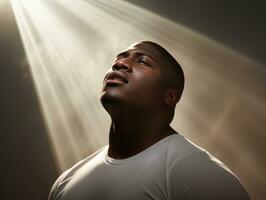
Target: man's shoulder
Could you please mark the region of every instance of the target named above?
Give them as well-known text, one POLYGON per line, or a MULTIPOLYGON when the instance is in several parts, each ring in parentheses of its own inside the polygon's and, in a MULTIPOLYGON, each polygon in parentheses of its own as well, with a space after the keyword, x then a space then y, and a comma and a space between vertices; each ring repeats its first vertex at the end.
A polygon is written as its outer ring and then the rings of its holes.
POLYGON ((64 176, 64 179, 66 179, 70 176, 71 176, 77 171, 81 168, 88 162, 94 158, 103 151, 106 147, 107 146, 103 147, 92 154, 88 156, 84 159, 83 159, 64 172, 61 176, 64 176))
POLYGON ((194 167, 199 168, 199 166, 212 167, 216 167, 221 168, 232 173, 225 164, 224 164, 218 159, 206 150, 198 146, 192 142, 181 135, 176 136, 178 137, 172 139, 169 144, 168 147, 167 157, 168 169, 173 167, 177 165, 181 165, 180 166, 184 164, 189 165, 185 168, 188 169, 194 170, 194 167))
POLYGON ((202 148, 196 145, 189 140, 183 136, 179 134, 176 134, 175 137, 174 137, 169 141, 167 151, 167 164, 168 164, 170 168, 172 164, 173 165, 177 162, 181 160, 194 154, 206 154, 206 151, 202 148))
POLYGON ((219 160, 204 149, 199 147, 180 135, 177 139, 173 139, 169 144, 168 151, 167 179, 169 185, 176 195, 187 195, 191 196, 194 195, 199 197, 196 199, 233 199, 228 196, 242 197, 237 199, 249 199, 248 195, 244 188, 239 180, 232 171, 230 171, 228 167, 219 160), (218 194, 221 194, 220 198, 218 194))
POLYGON ((68 169, 63 172, 57 179, 53 185, 50 192, 49 199, 50 200, 56 199, 63 191, 66 184, 70 181, 74 174, 88 162, 101 152, 107 147, 105 146, 94 153, 78 162, 74 165, 68 169))

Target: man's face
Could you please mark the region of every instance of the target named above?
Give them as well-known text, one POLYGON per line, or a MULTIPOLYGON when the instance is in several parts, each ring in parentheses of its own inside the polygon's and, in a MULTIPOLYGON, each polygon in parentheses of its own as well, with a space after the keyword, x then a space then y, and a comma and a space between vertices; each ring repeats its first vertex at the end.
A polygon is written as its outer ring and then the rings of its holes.
POLYGON ((145 43, 140 43, 130 47, 124 51, 118 54, 114 62, 112 69, 109 70, 104 79, 102 92, 101 101, 103 105, 114 102, 120 102, 133 107, 146 109, 156 109, 162 102, 163 88, 163 84, 161 68, 162 64, 160 63, 162 59, 160 54, 152 45, 145 43))

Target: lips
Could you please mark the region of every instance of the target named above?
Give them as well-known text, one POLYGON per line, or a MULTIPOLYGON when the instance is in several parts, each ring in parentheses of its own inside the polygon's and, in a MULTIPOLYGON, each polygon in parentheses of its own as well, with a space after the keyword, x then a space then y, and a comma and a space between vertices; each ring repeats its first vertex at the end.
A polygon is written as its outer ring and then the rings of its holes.
POLYGON ((128 80, 126 76, 123 72, 119 71, 114 71, 110 73, 106 76, 105 80, 106 84, 111 84, 109 85, 113 84, 126 83, 128 83, 128 80))

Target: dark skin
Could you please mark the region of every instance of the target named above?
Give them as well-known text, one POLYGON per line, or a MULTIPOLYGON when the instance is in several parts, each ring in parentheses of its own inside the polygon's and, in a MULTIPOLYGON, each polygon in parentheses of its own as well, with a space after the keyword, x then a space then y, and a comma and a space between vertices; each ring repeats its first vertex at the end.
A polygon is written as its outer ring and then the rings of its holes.
POLYGON ((151 45, 146 43, 139 43, 134 45, 117 55, 117 57, 112 68, 107 74, 104 80, 104 84, 101 99, 102 104, 106 110, 110 115, 112 119, 109 136, 109 144, 108 155, 113 158, 122 159, 130 157, 142 151, 164 138, 172 134, 177 133, 169 125, 172 119, 174 110, 178 99, 176 90, 167 86, 164 79, 164 72, 165 68, 162 55, 151 45))

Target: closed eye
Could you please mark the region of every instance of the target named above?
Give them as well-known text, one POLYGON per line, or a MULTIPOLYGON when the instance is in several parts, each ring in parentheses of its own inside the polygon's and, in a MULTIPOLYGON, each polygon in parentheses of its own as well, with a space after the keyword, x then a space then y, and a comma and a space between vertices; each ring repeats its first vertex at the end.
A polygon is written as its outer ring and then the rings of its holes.
POLYGON ((148 65, 150 64, 142 60, 138 60, 140 61, 137 61, 137 63, 141 63, 147 65, 148 65))
POLYGON ((149 61, 147 61, 147 60, 144 56, 140 56, 142 57, 136 59, 136 63, 137 63, 147 66, 151 67, 151 65, 149 61))

